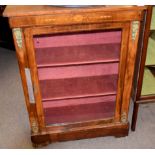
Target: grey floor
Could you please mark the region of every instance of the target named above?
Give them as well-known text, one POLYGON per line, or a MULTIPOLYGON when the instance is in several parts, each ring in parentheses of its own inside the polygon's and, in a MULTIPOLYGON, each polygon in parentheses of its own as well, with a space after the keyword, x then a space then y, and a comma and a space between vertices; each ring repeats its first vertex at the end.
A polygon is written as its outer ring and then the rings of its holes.
MULTIPOLYGON (((24 99, 18 67, 15 52, 1 48, 0 49, 0 148, 33 148, 31 144, 30 137, 30 130, 29 126, 28 117, 26 110, 24 99)), ((135 133, 130 131, 129 136, 121 138, 107 137, 102 137, 98 138, 81 140, 64 142, 54 143, 42 148, 62 149, 64 148, 68 149, 75 148, 136 148, 155 148, 155 104, 141 105, 139 111, 138 123, 137 128, 135 133)), ((131 103, 130 109, 130 113, 129 120, 131 120, 132 105, 131 103)))

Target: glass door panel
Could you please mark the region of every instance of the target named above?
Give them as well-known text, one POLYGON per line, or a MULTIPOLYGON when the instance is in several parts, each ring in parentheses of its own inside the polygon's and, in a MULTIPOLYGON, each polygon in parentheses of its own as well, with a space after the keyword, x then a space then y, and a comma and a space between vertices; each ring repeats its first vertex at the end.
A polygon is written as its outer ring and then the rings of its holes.
POLYGON ((116 100, 118 77, 118 70, 120 54, 121 44, 121 30, 111 30, 107 31, 72 33, 52 35, 46 35, 34 36, 35 55, 37 64, 40 87, 45 118, 46 125, 52 125, 62 123, 70 123, 100 119, 109 118, 114 117, 116 100))

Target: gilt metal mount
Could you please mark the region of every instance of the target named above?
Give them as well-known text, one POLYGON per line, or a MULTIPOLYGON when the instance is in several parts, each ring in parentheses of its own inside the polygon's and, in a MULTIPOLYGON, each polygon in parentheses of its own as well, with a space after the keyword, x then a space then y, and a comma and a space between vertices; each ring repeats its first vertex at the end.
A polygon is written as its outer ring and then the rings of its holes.
POLYGON ((33 118, 31 125, 31 127, 32 133, 37 134, 39 131, 38 124, 36 120, 34 119, 33 118))
POLYGON ((17 45, 19 48, 22 48, 22 36, 21 29, 19 28, 14 28, 13 31, 14 34, 16 39, 17 45))
POLYGON ((137 33, 138 31, 139 25, 139 21, 133 21, 132 24, 132 40, 135 40, 136 38, 137 33))
POLYGON ((127 121, 127 117, 126 112, 123 112, 121 115, 121 121, 122 123, 126 123, 127 121))

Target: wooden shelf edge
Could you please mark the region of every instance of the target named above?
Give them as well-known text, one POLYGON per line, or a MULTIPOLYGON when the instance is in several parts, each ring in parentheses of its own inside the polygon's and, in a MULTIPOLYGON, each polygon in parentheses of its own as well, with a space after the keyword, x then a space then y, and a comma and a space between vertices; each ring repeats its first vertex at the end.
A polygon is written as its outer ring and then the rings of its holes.
POLYGON ((104 63, 102 64, 113 63, 119 63, 120 62, 119 59, 115 59, 113 60, 109 60, 105 61, 107 60, 101 61, 93 61, 78 63, 79 62, 75 63, 62 63, 50 65, 46 64, 47 65, 37 65, 38 70, 39 69, 41 68, 45 68, 48 67, 46 68, 53 67, 58 67, 71 66, 86 65, 97 64, 104 63))
POLYGON ((105 94, 107 93, 99 94, 95 94, 97 95, 92 94, 88 95, 82 95, 69 97, 65 97, 53 98, 46 99, 42 99, 42 102, 51 101, 61 100, 70 99, 78 99, 82 98, 95 97, 108 96, 112 95, 116 95, 116 92, 112 92, 114 93, 109 93, 105 94))

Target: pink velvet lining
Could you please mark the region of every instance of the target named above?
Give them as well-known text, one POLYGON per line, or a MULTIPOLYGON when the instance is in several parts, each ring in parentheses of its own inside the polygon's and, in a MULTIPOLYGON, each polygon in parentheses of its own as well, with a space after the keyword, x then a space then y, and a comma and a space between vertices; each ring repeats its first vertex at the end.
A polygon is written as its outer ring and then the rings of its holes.
POLYGON ((57 108, 55 107, 60 108, 66 106, 73 106, 87 104, 105 102, 111 102, 115 101, 116 97, 116 95, 106 95, 108 96, 104 96, 90 97, 79 98, 71 99, 63 99, 59 100, 47 101, 43 101, 43 108, 47 109, 50 108, 57 108))
POLYGON ((38 36, 34 37, 34 44, 36 51, 36 59, 38 70, 38 75, 39 79, 43 105, 45 116, 45 120, 46 124, 51 124, 64 123, 86 121, 106 118, 114 116, 116 95, 118 78, 118 69, 120 52, 121 44, 121 31, 107 31, 105 32, 82 33, 74 34, 69 34, 38 36), (62 66, 67 64, 71 66, 62 66))
POLYGON ((57 67, 53 67, 39 68, 38 71, 39 80, 57 79, 75 78, 81 77, 96 76, 101 76, 106 75, 117 74, 118 72, 118 63, 100 63, 102 64, 97 64, 81 65, 73 66, 57 67))
POLYGON ((86 45, 90 44, 92 45, 97 44, 101 44, 120 43, 121 41, 121 31, 109 31, 105 32, 97 32, 91 33, 93 32, 88 33, 70 34, 53 35, 42 37, 34 37, 34 42, 35 48, 39 48, 56 47, 73 46, 86 45))
POLYGON ((109 117, 113 117, 115 112, 115 96, 108 96, 104 97, 88 98, 79 99, 63 100, 59 101, 55 101, 43 102, 45 117, 45 122, 47 125, 52 124, 67 123, 71 123, 85 121, 100 119, 109 118, 109 117))
POLYGON ((75 64, 95 62, 106 62, 119 61, 120 45, 120 43, 115 43, 117 44, 102 44, 92 45, 74 46, 57 47, 43 48, 37 48, 36 51, 36 59, 37 65, 38 67, 47 66, 61 65, 70 64, 75 64))
POLYGON ((69 98, 83 96, 101 95, 112 94, 116 94, 117 84, 117 75, 107 75, 105 76, 101 76, 83 77, 76 78, 64 79, 44 80, 40 81, 40 84, 41 92, 43 100, 49 100, 56 99, 69 98))

